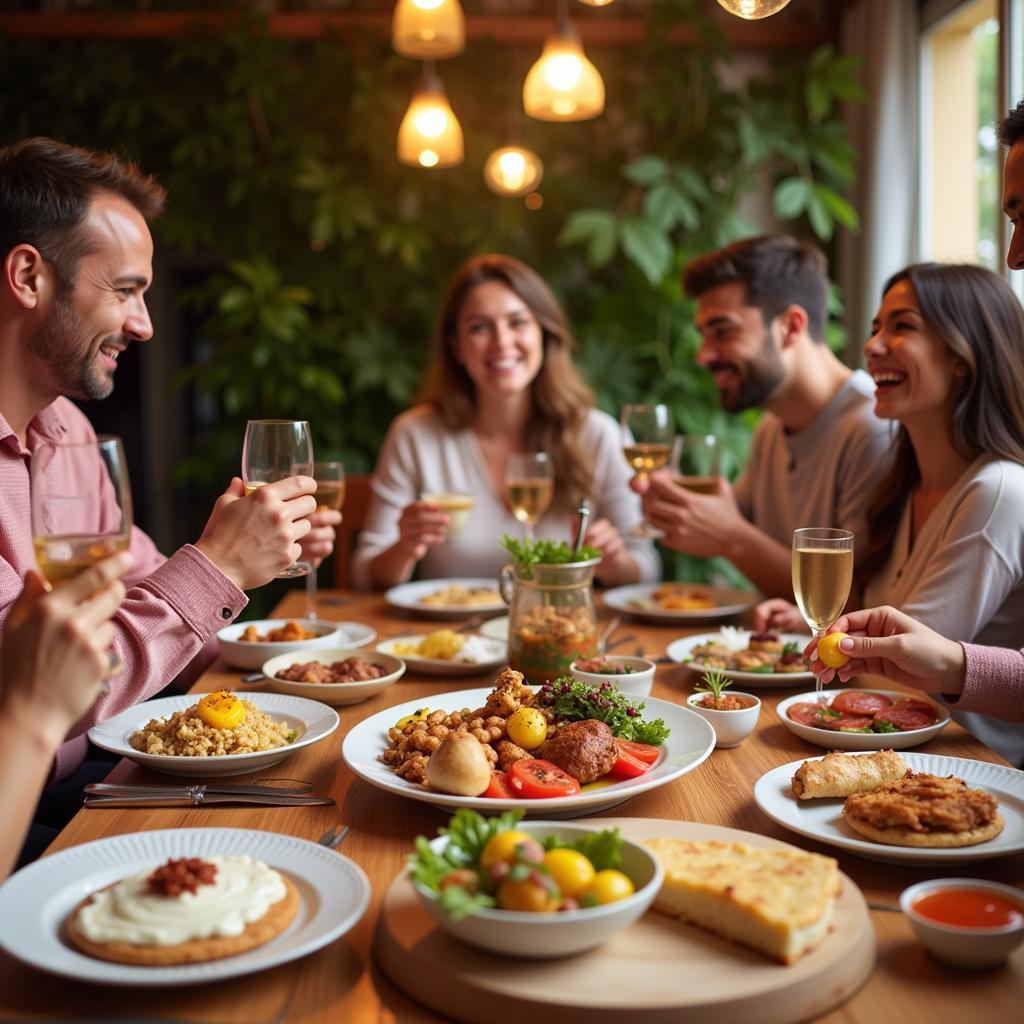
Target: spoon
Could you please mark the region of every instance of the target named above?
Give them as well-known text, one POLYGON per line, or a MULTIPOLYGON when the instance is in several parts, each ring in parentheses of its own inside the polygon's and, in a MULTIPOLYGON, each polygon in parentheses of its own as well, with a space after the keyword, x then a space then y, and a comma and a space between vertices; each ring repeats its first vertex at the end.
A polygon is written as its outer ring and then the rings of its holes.
POLYGON ((577 530, 572 549, 573 554, 579 550, 582 545, 591 514, 591 510, 589 504, 586 499, 583 499, 576 511, 579 518, 577 530))

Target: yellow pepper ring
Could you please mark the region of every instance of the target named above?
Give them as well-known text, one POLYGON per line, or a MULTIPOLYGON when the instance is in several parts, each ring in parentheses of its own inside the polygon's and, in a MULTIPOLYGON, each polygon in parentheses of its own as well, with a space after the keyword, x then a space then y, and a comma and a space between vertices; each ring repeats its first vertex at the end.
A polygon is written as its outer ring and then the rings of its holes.
POLYGON ((427 706, 416 710, 415 712, 402 718, 396 723, 395 728, 400 730, 403 729, 408 725, 414 722, 419 721, 425 718, 430 714, 430 710, 427 706))
POLYGON ((215 729, 233 729, 244 723, 246 716, 246 711, 243 703, 237 696, 228 691, 218 691, 205 696, 198 702, 198 713, 203 722, 215 729))

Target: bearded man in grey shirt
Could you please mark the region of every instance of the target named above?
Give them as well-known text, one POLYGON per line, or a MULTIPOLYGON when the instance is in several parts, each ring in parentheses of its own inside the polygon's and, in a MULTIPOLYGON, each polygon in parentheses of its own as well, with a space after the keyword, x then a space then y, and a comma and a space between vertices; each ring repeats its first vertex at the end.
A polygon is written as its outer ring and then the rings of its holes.
POLYGON ((643 495, 646 518, 663 532, 662 544, 693 555, 726 557, 767 595, 791 596, 791 532, 800 527, 836 527, 854 532, 857 542, 864 539, 864 509, 891 449, 891 426, 873 414, 874 386, 870 377, 843 364, 826 345, 828 290, 827 263, 821 251, 787 236, 775 235, 744 240, 695 260, 684 270, 685 293, 698 300, 696 323, 702 338, 696 361, 713 374, 722 407, 731 413, 759 406, 766 411, 755 429, 749 462, 734 488, 720 478, 716 494, 704 495, 684 490, 666 470, 630 485, 643 495))

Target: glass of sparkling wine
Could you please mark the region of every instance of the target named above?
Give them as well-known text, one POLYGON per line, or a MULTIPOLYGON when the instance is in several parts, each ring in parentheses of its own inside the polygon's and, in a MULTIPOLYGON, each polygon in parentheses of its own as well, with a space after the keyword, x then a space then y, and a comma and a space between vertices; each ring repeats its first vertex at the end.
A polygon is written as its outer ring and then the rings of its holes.
MULTIPOLYGON (((313 475, 317 485, 315 493, 317 504, 317 511, 329 510, 340 511, 344 503, 345 491, 345 475, 344 466, 341 461, 316 461, 313 467, 313 475)), ((318 619, 317 600, 317 570, 312 568, 306 576, 306 617, 314 621, 318 619)))
MULTIPOLYGON (((30 467, 30 494, 33 543, 38 568, 49 591, 68 582, 101 560, 129 548, 133 519, 132 499, 124 450, 120 438, 102 435, 95 442, 66 444, 43 441, 33 452, 30 467)), ((123 664, 119 656, 111 651, 109 674, 119 671, 123 664)))
MULTIPOLYGON (((794 593, 798 607, 816 639, 820 639, 840 615, 848 599, 853 575, 854 535, 846 531, 829 528, 804 528, 794 531, 792 553, 792 577, 794 593)), ((816 678, 816 690, 819 703, 824 701, 821 677, 816 678)))
POLYGON ((716 494, 718 489, 719 467, 719 448, 717 436, 711 434, 704 435, 682 435, 676 438, 673 453, 677 474, 675 482, 686 489, 696 493, 707 494, 716 494))
MULTIPOLYGON (((669 463, 674 433, 672 414, 668 406, 663 404, 630 404, 623 407, 620 419, 624 456, 638 478, 644 479, 669 463)), ((630 531, 635 536, 658 537, 660 532, 645 523, 630 531)))
POLYGON ((474 506, 474 498, 471 493, 454 491, 420 491, 421 500, 435 505, 450 518, 445 530, 445 539, 449 540, 461 533, 468 523, 474 506))
MULTIPOLYGON (((314 464, 310 429, 308 421, 274 420, 250 420, 246 427, 242 459, 242 476, 246 494, 251 494, 259 487, 298 475, 312 476, 314 464)), ((278 578, 290 578, 305 575, 311 570, 308 562, 297 561, 280 573, 278 578)))
POLYGON ((546 452, 518 452, 508 455, 505 468, 505 483, 508 502, 514 516, 524 527, 526 539, 532 540, 534 526, 547 510, 553 498, 554 484, 553 466, 550 458, 546 452))

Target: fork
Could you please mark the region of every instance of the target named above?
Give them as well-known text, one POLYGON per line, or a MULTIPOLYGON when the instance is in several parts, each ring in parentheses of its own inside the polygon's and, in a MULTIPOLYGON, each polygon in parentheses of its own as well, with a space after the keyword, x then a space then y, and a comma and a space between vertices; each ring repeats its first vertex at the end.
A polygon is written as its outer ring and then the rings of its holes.
POLYGON ((317 843, 333 850, 337 848, 346 836, 350 830, 348 826, 339 822, 338 825, 330 827, 317 841, 317 843))

